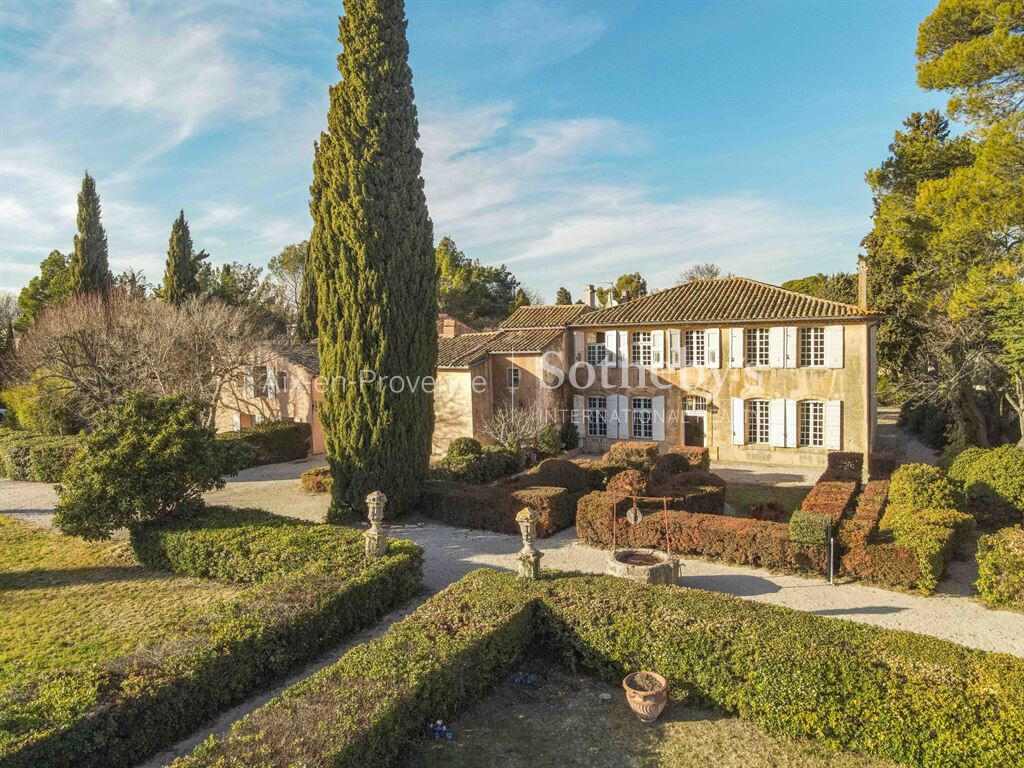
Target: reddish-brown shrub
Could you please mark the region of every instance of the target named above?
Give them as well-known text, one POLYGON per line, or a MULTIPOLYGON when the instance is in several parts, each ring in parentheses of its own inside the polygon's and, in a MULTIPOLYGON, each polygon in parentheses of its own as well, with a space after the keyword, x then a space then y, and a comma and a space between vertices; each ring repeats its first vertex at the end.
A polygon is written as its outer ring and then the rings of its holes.
MULTIPOLYGON (((579 495, 561 487, 553 487, 537 486, 516 491, 512 494, 517 510, 526 507, 537 510, 540 514, 537 526, 538 537, 546 537, 573 525, 575 519, 576 505, 579 495)), ((518 526, 515 532, 519 532, 518 526)))
POLYGON ((687 494, 693 487, 709 486, 725 488, 725 480, 712 473, 699 470, 690 471, 673 474, 664 479, 657 481, 652 477, 647 489, 648 495, 656 497, 674 497, 687 494))
POLYGON ((804 499, 801 506, 802 512, 831 518, 834 525, 838 524, 843 514, 854 498, 857 488, 857 482, 850 480, 819 480, 804 499))
POLYGON ((877 451, 869 454, 868 463, 869 479, 874 480, 888 480, 891 476, 897 465, 896 459, 893 453, 889 451, 877 451))
POLYGON ((656 483, 660 482, 673 475, 690 472, 691 466, 687 456, 675 453, 667 453, 659 456, 650 474, 651 481, 656 483))
POLYGON ((624 496, 644 496, 648 481, 646 474, 640 470, 632 469, 627 469, 611 477, 608 481, 606 486, 606 490, 611 493, 624 496))
POLYGON ((545 537, 573 524, 578 495, 559 487, 536 486, 512 491, 500 485, 483 486, 445 481, 428 481, 424 486, 420 509, 424 515, 449 525, 516 534, 520 531, 514 517, 525 505, 539 510, 538 536, 545 537))
POLYGON ((839 540, 844 549, 850 549, 869 542, 876 535, 878 525, 885 508, 889 485, 889 480, 870 480, 860 493, 854 513, 840 522, 838 533, 839 540))
POLYGON ((748 512, 751 518, 761 521, 782 522, 785 511, 777 502, 771 501, 766 502, 755 502, 749 505, 748 512))
POLYGON ((632 469, 638 469, 649 472, 653 467, 658 458, 659 452, 659 447, 657 443, 641 441, 621 441, 613 444, 603 458, 606 463, 632 469))
POLYGON ((907 547, 891 543, 867 543, 854 547, 844 554, 841 560, 841 570, 844 574, 855 577, 875 581, 892 586, 911 588, 917 587, 922 578, 919 558, 916 552, 907 547))
POLYGON ((500 483, 511 490, 541 486, 556 486, 565 488, 572 492, 580 492, 587 491, 600 487, 600 483, 593 473, 571 461, 554 458, 550 458, 543 461, 531 471, 503 479, 500 483))
POLYGON ((710 457, 709 450, 705 447, 699 447, 680 445, 676 445, 669 448, 666 455, 676 455, 683 456, 691 468, 707 471, 710 467, 710 457))
POLYGON ((827 455, 827 468, 818 480, 845 480, 859 482, 862 476, 864 457, 863 453, 857 452, 832 451, 827 455))
POLYGON ((732 563, 798 571, 825 572, 826 554, 823 547, 797 545, 789 541, 787 524, 688 512, 670 508, 668 515, 668 541, 665 535, 665 517, 660 508, 646 509, 640 504, 644 516, 638 524, 630 525, 623 517, 631 502, 627 499, 613 500, 608 494, 593 493, 580 499, 577 510, 576 530, 580 539, 590 545, 608 548, 612 546, 612 503, 617 508, 615 539, 619 547, 649 547, 684 555, 697 555, 732 563))
POLYGON ((578 466, 587 474, 590 485, 593 489, 598 490, 604 487, 608 479, 618 473, 624 470, 625 467, 608 463, 603 459, 580 459, 572 461, 578 466))

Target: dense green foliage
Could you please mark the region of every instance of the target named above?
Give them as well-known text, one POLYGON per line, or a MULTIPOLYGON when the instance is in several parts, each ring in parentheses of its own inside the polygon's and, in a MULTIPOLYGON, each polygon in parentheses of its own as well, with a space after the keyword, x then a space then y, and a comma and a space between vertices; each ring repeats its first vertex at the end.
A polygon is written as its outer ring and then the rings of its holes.
POLYGON ((563 286, 556 291, 555 302, 556 305, 569 305, 573 303, 571 295, 568 289, 563 286))
POLYGON ((19 293, 18 304, 21 312, 14 325, 15 329, 21 332, 27 330, 43 311, 47 307, 56 303, 71 293, 70 273, 67 257, 58 250, 52 250, 41 263, 39 275, 30 279, 28 283, 19 293))
POLYGON ((78 231, 74 238, 74 249, 68 261, 68 285, 70 293, 82 293, 101 292, 106 290, 112 285, 112 276, 109 269, 106 234, 101 222, 100 203, 94 179, 86 171, 78 197, 77 225, 78 231))
POLYGON ((993 449, 967 448, 956 456, 949 467, 948 476, 963 489, 966 500, 966 508, 981 524, 994 525, 1024 522, 1024 448, 1006 445, 993 449))
POLYGON ((902 464, 892 474, 889 493, 889 504, 909 507, 915 509, 933 508, 938 509, 945 508, 960 509, 963 505, 962 495, 938 467, 916 463, 902 464))
POLYGON ((193 513, 202 507, 202 494, 209 489, 223 486, 222 476, 238 471, 239 453, 230 443, 215 440, 213 430, 200 426, 203 405, 180 396, 157 398, 139 393, 129 393, 118 403, 99 413, 94 430, 84 440, 84 450, 76 455, 58 487, 59 498, 53 523, 64 533, 90 539, 108 538, 114 530, 138 521, 193 513))
POLYGON ((188 573, 212 574, 253 585, 206 614, 182 622, 160 643, 149 644, 100 664, 71 668, 31 681, 24 688, 8 691, 0 702, 0 740, 3 764, 18 768, 108 768, 131 765, 184 736, 204 722, 311 659, 352 632, 371 625, 419 589, 423 552, 412 542, 392 541, 384 558, 364 559, 362 537, 357 531, 286 520, 259 511, 218 508, 189 520, 146 523, 132 529, 133 543, 145 560, 188 573))
POLYGON ((993 534, 981 536, 978 542, 977 557, 979 578, 976 583, 979 593, 983 600, 998 606, 1006 606, 1024 609, 1024 528, 1010 527, 993 534))
POLYGON ((655 443, 644 441, 621 441, 613 444, 603 458, 609 464, 625 468, 636 469, 649 472, 656 464, 659 454, 659 446, 655 443))
POLYGON ((316 278, 312 267, 310 243, 305 241, 305 254, 297 313, 297 336, 300 341, 311 341, 317 338, 317 319, 318 307, 316 278))
POLYGON ((294 686, 235 726, 228 736, 206 742, 177 767, 245 765, 255 768, 283 764, 386 766, 394 764, 399 754, 437 718, 450 721, 506 674, 528 648, 542 646, 564 661, 617 684, 628 672, 653 668, 669 680, 671 695, 750 719, 768 732, 818 740, 827 748, 856 750, 927 768, 1002 768, 1024 761, 1024 662, 1011 656, 970 650, 942 640, 824 617, 704 591, 642 586, 611 577, 553 574, 534 583, 490 571, 476 571, 438 595, 379 638, 352 650, 324 672, 294 686))
POLYGON ((468 437, 460 437, 452 440, 448 446, 446 451, 446 455, 453 458, 480 455, 482 451, 482 445, 478 440, 468 437))
POLYGON ((206 257, 205 251, 198 254, 194 252, 189 226, 184 215, 184 211, 180 210, 179 215, 173 222, 170 235, 163 282, 160 289, 160 294, 162 298, 172 304, 178 305, 190 297, 198 295, 200 290, 199 279, 200 264, 206 257))
POLYGON ((521 287, 514 275, 503 264, 496 267, 481 264, 478 260, 471 259, 459 250, 451 237, 445 235, 438 244, 435 252, 436 266, 439 280, 438 289, 438 309, 455 317, 473 327, 484 328, 496 326, 512 312, 516 304, 516 296, 521 287))
POLYGON ((421 166, 403 3, 399 0, 381 0, 373 3, 347 2, 338 28, 343 50, 337 61, 342 81, 332 88, 326 131, 316 146, 310 207, 314 225, 310 242, 312 269, 317 279, 318 333, 321 379, 327 383, 320 415, 334 478, 329 520, 363 517, 365 495, 376 489, 388 495, 387 515, 400 516, 416 502, 428 465, 433 427, 433 393, 418 383, 435 372, 437 296, 432 227, 426 208, 421 166), (373 372, 379 382, 363 386, 359 380, 366 370, 373 372))
POLYGON ((300 487, 304 492, 312 494, 329 493, 333 482, 329 467, 316 467, 302 473, 300 477, 300 487))
POLYGON ((456 440, 449 446, 447 454, 430 467, 429 474, 430 479, 477 484, 488 483, 519 471, 522 467, 521 457, 499 446, 488 446, 482 447, 477 443, 477 452, 472 452, 472 446, 467 443, 461 443, 456 440))
POLYGON ((0 475, 9 479, 51 483, 60 483, 65 471, 82 446, 82 438, 78 436, 56 436, 0 427, 0 475))
POLYGON ((789 521, 789 537, 792 542, 800 544, 816 544, 822 546, 826 545, 829 520, 827 516, 808 513, 797 509, 792 515, 789 521))
POLYGON ((266 421, 236 432, 226 432, 217 434, 217 440, 242 446, 239 452, 241 468, 305 459, 310 454, 312 446, 312 434, 310 424, 303 422, 281 421, 266 421))
POLYGON ((858 300, 857 275, 850 273, 838 272, 833 274, 819 273, 806 277, 787 281, 781 284, 782 288, 819 297, 827 300, 856 305, 858 300))

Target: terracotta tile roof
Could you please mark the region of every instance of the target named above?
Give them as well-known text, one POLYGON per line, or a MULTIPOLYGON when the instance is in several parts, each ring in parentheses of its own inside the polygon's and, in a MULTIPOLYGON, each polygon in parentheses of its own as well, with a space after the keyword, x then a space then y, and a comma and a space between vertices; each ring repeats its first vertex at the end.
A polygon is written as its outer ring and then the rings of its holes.
POLYGON ((438 339, 438 358, 437 367, 442 368, 465 368, 489 353, 540 353, 563 332, 561 328, 535 328, 525 329, 502 330, 493 332, 465 334, 455 337, 438 339))
POLYGON ((499 328, 544 328, 563 327, 573 322, 583 314, 589 312, 591 308, 582 304, 572 304, 568 305, 528 305, 520 307, 513 312, 510 316, 500 323, 499 328))
POLYGON ((311 373, 314 377, 319 376, 320 370, 317 342, 308 342, 310 343, 292 344, 284 346, 276 350, 279 355, 289 361, 302 367, 311 373))
POLYGON ((822 299, 742 277, 730 277, 692 281, 624 304, 592 312, 574 322, 574 326, 596 326, 628 324, 736 322, 864 319, 879 317, 878 313, 855 306, 822 299))

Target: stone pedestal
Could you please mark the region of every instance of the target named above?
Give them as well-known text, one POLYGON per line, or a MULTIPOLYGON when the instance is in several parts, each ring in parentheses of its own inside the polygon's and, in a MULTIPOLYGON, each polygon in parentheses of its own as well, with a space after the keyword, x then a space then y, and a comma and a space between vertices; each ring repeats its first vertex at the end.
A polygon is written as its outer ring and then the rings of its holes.
POLYGON ((365 545, 365 555, 369 558, 382 556, 387 553, 388 544, 381 527, 384 517, 384 510, 387 500, 385 495, 379 491, 374 491, 366 497, 370 529, 364 533, 365 545))
POLYGON ((518 565, 518 573, 520 577, 531 579, 539 579, 540 571, 539 563, 543 553, 536 550, 534 545, 536 538, 536 527, 539 516, 538 511, 528 508, 524 508, 516 515, 516 520, 520 527, 524 545, 516 557, 518 565))

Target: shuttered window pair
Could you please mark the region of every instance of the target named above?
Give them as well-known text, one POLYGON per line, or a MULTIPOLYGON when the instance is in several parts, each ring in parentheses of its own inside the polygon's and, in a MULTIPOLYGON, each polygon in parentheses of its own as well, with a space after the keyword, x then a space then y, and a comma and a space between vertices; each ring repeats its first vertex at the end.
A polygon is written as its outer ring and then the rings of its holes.
POLYGON ((822 447, 832 450, 840 450, 842 442, 842 402, 838 400, 808 400, 800 401, 784 398, 769 399, 765 398, 732 398, 732 436, 734 445, 767 445, 775 447, 822 447))
POLYGON ((813 327, 781 326, 750 328, 729 328, 729 366, 733 368, 754 367, 789 368, 804 367, 821 367, 838 369, 844 367, 844 328, 840 325, 813 327))

